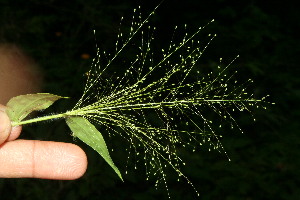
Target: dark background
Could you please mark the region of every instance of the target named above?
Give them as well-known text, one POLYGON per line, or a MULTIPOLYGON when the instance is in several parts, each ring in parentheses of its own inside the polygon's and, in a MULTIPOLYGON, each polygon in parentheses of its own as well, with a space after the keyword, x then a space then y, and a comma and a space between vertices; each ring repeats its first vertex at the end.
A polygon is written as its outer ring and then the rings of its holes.
MULTIPOLYGON (((300 165, 299 104, 299 63, 300 47, 299 32, 300 20, 298 9, 291 1, 262 1, 258 0, 240 1, 210 0, 184 0, 165 0, 151 21, 158 28, 156 39, 158 44, 168 41, 175 25, 182 26, 188 23, 188 31, 192 32, 215 18, 214 22, 205 29, 209 32, 217 33, 217 37, 208 48, 199 65, 213 70, 221 56, 228 64, 238 53, 240 57, 232 66, 239 72, 238 79, 255 79, 252 89, 258 98, 270 94, 269 100, 277 105, 267 105, 267 110, 260 109, 253 111, 256 122, 243 115, 238 118, 238 122, 244 131, 244 135, 237 130, 224 131, 223 144, 232 162, 228 161, 225 155, 203 149, 193 154, 184 152, 187 165, 183 171, 192 181, 200 194, 199 199, 224 199, 228 200, 239 199, 300 199, 300 176, 299 169, 300 165)), ((95 52, 95 42, 92 30, 96 29, 97 42, 101 49, 113 49, 121 15, 130 19, 133 9, 141 4, 144 17, 160 2, 158 1, 145 2, 135 1, 77 0, 71 1, 49 0, 40 1, 36 0, 20 1, 0 0, 0 42, 17 44, 36 60, 44 72, 44 80, 43 91, 60 95, 74 97, 72 101, 62 102, 56 106, 55 111, 69 109, 80 95, 84 79, 83 73, 88 70, 95 52)), ((59 181, 28 179, 0 179, 0 199, 150 199, 168 199, 167 193, 163 185, 156 190, 152 181, 146 182, 142 169, 130 170, 128 175, 124 175, 125 180, 123 184, 110 168, 94 151, 78 141, 74 141, 70 136, 70 132, 62 121, 57 121, 38 125, 31 125, 24 128, 23 138, 74 142, 86 150, 89 158, 89 167, 85 176, 76 181, 59 181)), ((168 183, 169 191, 173 199, 196 199, 195 193, 185 181, 177 182, 171 171, 168 183)), ((123 173, 126 160, 126 154, 116 153, 111 155, 123 173)), ((123 145, 115 141, 106 141, 113 146, 123 145)))

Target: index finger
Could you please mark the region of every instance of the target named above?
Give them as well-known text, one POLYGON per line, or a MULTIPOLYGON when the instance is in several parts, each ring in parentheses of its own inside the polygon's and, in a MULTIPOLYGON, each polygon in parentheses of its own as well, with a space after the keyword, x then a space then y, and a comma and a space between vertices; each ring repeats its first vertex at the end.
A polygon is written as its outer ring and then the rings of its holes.
POLYGON ((43 141, 27 140, 14 140, 16 141, 7 142, 0 146, 0 178, 37 178, 48 179, 71 180, 81 177, 85 172, 87 168, 87 158, 85 152, 81 148, 76 145, 68 143, 43 141))

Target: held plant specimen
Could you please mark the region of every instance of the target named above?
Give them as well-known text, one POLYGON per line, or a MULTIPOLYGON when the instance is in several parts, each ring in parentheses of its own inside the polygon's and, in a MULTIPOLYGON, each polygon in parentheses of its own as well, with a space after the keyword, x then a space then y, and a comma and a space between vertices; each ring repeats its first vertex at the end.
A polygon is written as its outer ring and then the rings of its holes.
POLYGON ((217 71, 203 76, 195 69, 203 53, 215 35, 208 35, 208 41, 204 45, 196 38, 204 27, 201 27, 192 34, 185 33, 181 37, 175 28, 170 44, 167 48, 153 51, 154 28, 149 25, 149 19, 156 9, 143 20, 139 11, 134 11, 129 33, 120 32, 117 39, 114 53, 108 54, 97 49, 97 54, 93 61, 91 69, 85 74, 87 78, 83 94, 73 109, 64 113, 26 120, 27 115, 35 110, 43 110, 49 107, 57 100, 65 97, 44 93, 23 95, 12 98, 7 105, 7 112, 14 126, 58 118, 64 118, 74 135, 98 152, 113 169, 122 180, 122 174, 114 163, 111 158, 104 138, 111 136, 120 136, 128 142, 129 157, 132 152, 145 161, 146 177, 153 175, 157 176, 156 186, 162 183, 166 184, 166 168, 171 167, 196 190, 190 180, 182 172, 180 168, 185 164, 177 152, 179 148, 187 148, 194 151, 206 142, 210 148, 225 152, 220 142, 220 135, 215 131, 214 124, 207 115, 208 110, 217 115, 232 126, 238 127, 232 113, 238 111, 249 111, 253 107, 259 107, 264 99, 256 99, 245 91, 250 80, 240 85, 234 79, 234 74, 228 76, 226 72, 231 63, 221 68, 221 60, 217 71), (121 66, 124 71, 122 76, 108 74, 109 69, 115 66, 121 66), (123 61, 126 51, 126 56, 133 52, 132 60, 128 62, 123 61), (100 126, 107 131, 100 133, 94 125, 100 126))

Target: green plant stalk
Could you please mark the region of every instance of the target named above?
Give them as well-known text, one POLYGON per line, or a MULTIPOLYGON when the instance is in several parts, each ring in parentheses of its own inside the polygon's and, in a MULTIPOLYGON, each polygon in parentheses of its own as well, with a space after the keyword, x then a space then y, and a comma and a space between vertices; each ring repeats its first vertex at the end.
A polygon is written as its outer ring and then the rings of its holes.
POLYGON ((19 122, 12 122, 11 124, 13 127, 16 126, 27 124, 35 123, 36 122, 49 120, 53 119, 64 118, 68 116, 66 113, 63 113, 59 114, 52 115, 41 117, 26 120, 19 122))
POLYGON ((66 111, 68 112, 58 114, 50 115, 42 117, 39 117, 22 121, 18 122, 12 122, 11 125, 14 126, 12 127, 26 124, 37 123, 35 122, 45 121, 49 120, 54 119, 64 118, 72 116, 80 116, 84 115, 84 112, 83 114, 79 108, 78 110, 66 111))
MULTIPOLYGON (((74 110, 68 111, 64 113, 49 115, 41 117, 39 117, 22 121, 18 122, 14 122, 14 120, 11 124, 13 127, 16 126, 27 124, 36 123, 36 122, 45 121, 53 119, 65 118, 73 116, 83 116, 88 112, 91 110, 86 111, 82 109, 76 109, 78 110, 74 110)), ((92 109, 93 111, 93 108, 92 109)))

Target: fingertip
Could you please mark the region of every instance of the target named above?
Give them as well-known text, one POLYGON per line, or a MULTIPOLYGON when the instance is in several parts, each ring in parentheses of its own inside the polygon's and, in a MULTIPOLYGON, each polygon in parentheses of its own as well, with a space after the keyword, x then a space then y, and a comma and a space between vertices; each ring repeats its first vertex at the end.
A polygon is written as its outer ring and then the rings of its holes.
POLYGON ((0 109, 0 144, 1 144, 6 141, 10 134, 11 130, 11 125, 10 120, 9 118, 5 112, 6 111, 4 111, 0 109))
POLYGON ((37 178, 55 179, 62 180, 74 180, 79 178, 83 176, 86 171, 87 167, 87 157, 85 153, 81 148, 76 145, 68 143, 54 142, 44 142, 40 141, 35 143, 35 166, 34 177, 37 178))
POLYGON ((14 140, 18 138, 21 132, 22 128, 22 126, 11 127, 11 122, 6 112, 6 107, 1 104, 0 105, 0 144, 1 144, 6 141, 10 141, 14 140))
POLYGON ((80 147, 74 144, 67 143, 65 148, 65 152, 68 154, 69 154, 65 160, 65 164, 66 166, 68 165, 69 167, 67 171, 69 172, 65 173, 65 179, 72 180, 78 179, 84 175, 87 169, 88 162, 86 154, 80 147))
POLYGON ((19 137, 22 130, 22 126, 14 126, 16 127, 12 127, 11 130, 11 131, 7 139, 7 141, 10 141, 15 140, 19 137))

